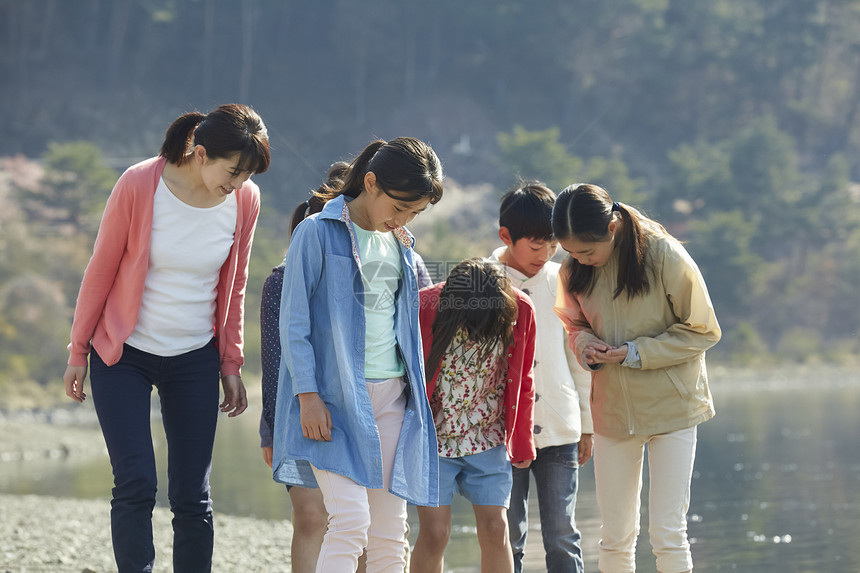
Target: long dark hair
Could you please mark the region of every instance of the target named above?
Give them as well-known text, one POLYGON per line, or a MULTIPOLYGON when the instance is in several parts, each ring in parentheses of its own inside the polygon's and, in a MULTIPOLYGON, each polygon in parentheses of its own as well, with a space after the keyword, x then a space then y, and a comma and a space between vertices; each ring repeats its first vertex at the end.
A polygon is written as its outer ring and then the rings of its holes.
MULTIPOLYGON (((645 216, 635 209, 622 203, 614 202, 606 190, 596 185, 586 184, 573 184, 564 189, 556 200, 552 215, 553 232, 557 240, 572 238, 585 242, 601 242, 609 240, 609 223, 620 218, 622 232, 616 239, 615 248, 619 255, 617 283, 614 298, 626 291, 628 299, 647 293, 650 288, 649 267, 647 257, 647 235, 657 233, 669 235, 660 224, 645 216)), ((595 277, 595 267, 581 264, 571 256, 564 262, 568 275, 567 289, 572 293, 589 294, 594 287, 595 277)))
POLYGON ((299 204, 293 212, 290 229, 290 235, 294 231, 297 225, 308 216, 320 212, 326 203, 321 196, 327 188, 337 187, 342 185, 342 179, 349 167, 349 163, 342 161, 337 161, 330 166, 327 174, 326 181, 322 183, 318 189, 312 192, 309 199, 299 204))
POLYGON ((173 164, 182 166, 190 146, 202 145, 206 150, 207 156, 216 159, 230 158, 238 152, 239 156, 237 171, 257 174, 265 172, 269 168, 270 158, 268 137, 266 128, 260 116, 250 107, 239 104, 226 104, 220 106, 206 115, 198 112, 187 113, 175 120, 167 130, 160 154, 173 164))
POLYGON ((499 344, 506 350, 513 342, 513 330, 518 311, 517 301, 509 279, 500 264, 477 258, 473 258, 462 261, 451 270, 439 295, 436 315, 432 326, 433 342, 424 367, 428 381, 434 375, 451 343, 460 329, 464 329, 468 340, 478 345, 476 352, 479 361, 485 359, 499 344))
POLYGON ((377 140, 369 144, 351 163, 341 179, 335 181, 331 184, 325 184, 315 194, 325 202, 340 195, 344 195, 355 198, 364 190, 364 178, 367 172, 374 172, 377 183, 386 194, 398 200, 409 202, 427 198, 434 204, 441 200, 443 192, 443 175, 441 163, 432 148, 427 144, 417 139, 409 137, 399 137, 389 141, 377 140))

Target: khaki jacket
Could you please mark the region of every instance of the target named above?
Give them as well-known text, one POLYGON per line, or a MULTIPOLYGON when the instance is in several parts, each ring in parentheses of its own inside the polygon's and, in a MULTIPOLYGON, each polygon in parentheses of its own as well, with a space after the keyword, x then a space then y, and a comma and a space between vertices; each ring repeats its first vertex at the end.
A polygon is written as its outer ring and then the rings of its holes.
POLYGON ((610 437, 649 436, 688 428, 710 419, 715 413, 707 379, 705 351, 719 341, 721 333, 707 289, 698 267, 680 243, 669 236, 656 234, 649 237, 648 254, 651 271, 649 292, 629 300, 624 292, 614 299, 618 266, 617 253, 602 267, 596 268, 596 285, 588 295, 572 294, 567 290, 565 269, 560 274, 555 312, 561 319, 569 335, 569 343, 581 363, 583 351, 588 341, 597 338, 616 347, 632 340, 641 358, 641 368, 630 368, 617 364, 604 364, 592 373, 591 401, 595 432, 610 437))

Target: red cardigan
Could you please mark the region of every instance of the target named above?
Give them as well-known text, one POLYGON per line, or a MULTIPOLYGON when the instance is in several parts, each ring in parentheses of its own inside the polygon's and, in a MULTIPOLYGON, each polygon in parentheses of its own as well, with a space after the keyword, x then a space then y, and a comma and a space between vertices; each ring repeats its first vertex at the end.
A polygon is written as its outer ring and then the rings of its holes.
MULTIPOLYGON (((85 270, 77 301, 71 333, 69 366, 86 366, 91 344, 108 366, 119 362, 124 344, 136 325, 148 268, 155 191, 166 162, 164 157, 155 157, 129 167, 119 179, 106 204, 92 256, 85 270)), ((260 207, 259 187, 249 180, 237 191, 237 218, 233 245, 221 270, 216 292, 216 330, 222 375, 238 375, 243 364, 243 340, 244 300, 251 246, 260 207)))
MULTIPOLYGON (((515 288, 518 307, 518 315, 514 330, 514 342, 507 351, 508 368, 507 381, 505 389, 505 426, 507 451, 513 463, 536 459, 536 452, 533 435, 534 420, 533 415, 535 393, 533 379, 533 367, 535 351, 535 312, 532 302, 523 292, 515 288)), ((422 342, 425 361, 429 356, 432 345, 432 325, 435 318, 440 292, 445 283, 439 283, 420 290, 420 303, 419 320, 422 336, 422 342)), ((432 396, 439 373, 438 367, 431 378, 426 381, 427 397, 432 396)))

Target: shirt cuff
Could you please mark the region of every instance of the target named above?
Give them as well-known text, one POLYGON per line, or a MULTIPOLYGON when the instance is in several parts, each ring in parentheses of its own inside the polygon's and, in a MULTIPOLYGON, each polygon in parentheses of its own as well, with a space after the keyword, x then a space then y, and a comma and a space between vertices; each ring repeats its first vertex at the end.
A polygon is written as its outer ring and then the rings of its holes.
POLYGON ((626 357, 622 363, 622 366, 639 369, 642 367, 642 362, 635 343, 631 342, 627 342, 628 351, 626 357))
POLYGON ((319 390, 314 375, 298 377, 293 377, 292 382, 293 395, 296 396, 303 393, 317 393, 319 390))

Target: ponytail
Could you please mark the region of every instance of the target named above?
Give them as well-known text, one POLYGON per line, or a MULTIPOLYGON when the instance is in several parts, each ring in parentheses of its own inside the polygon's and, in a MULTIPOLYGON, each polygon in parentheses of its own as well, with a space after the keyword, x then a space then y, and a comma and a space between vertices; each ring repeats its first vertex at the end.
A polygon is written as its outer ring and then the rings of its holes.
POLYGON ((192 135, 195 128, 205 119, 204 115, 198 112, 192 112, 183 115, 174 121, 168 129, 163 143, 159 155, 166 158, 168 162, 178 165, 182 164, 185 158, 187 151, 190 146, 192 135))
POLYGON ((370 144, 351 162, 341 178, 327 181, 313 194, 326 202, 340 195, 345 195, 355 199, 364 189, 364 177, 368 170, 368 164, 379 149, 387 143, 383 140, 376 140, 370 144))
POLYGON ((614 203, 621 218, 623 235, 617 248, 619 253, 617 286, 614 294, 614 298, 618 297, 626 289, 628 300, 636 296, 647 294, 650 288, 646 258, 646 239, 637 213, 624 204, 614 203))
POLYGON ((295 209, 291 217, 290 236, 294 232, 295 228, 307 217, 321 211, 325 204, 318 196, 314 195, 307 200, 299 204, 295 209))
POLYGON ((304 201, 297 206, 294 211, 291 218, 290 231, 291 236, 297 226, 309 213, 308 201, 304 201))

